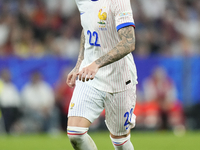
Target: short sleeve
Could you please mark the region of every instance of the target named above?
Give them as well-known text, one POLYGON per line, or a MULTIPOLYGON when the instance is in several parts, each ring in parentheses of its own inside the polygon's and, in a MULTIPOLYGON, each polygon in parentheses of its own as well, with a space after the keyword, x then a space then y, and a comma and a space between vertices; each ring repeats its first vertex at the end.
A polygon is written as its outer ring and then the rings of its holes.
POLYGON ((130 2, 130 0, 111 0, 111 10, 114 15, 116 27, 117 31, 122 28, 128 26, 134 26, 135 28, 135 24, 134 21, 131 7, 130 2))
POLYGON ((91 5, 90 7, 91 2, 90 4, 91 0, 75 0, 77 6, 80 13, 81 14, 87 11, 89 7, 90 9, 91 5))

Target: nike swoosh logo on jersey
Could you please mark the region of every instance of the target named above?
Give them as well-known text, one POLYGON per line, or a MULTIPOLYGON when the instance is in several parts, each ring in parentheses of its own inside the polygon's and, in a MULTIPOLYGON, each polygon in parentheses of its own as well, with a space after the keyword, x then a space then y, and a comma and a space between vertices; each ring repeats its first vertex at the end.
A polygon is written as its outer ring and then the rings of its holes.
POLYGON ((79 14, 82 15, 86 12, 82 12, 82 13, 79 14))

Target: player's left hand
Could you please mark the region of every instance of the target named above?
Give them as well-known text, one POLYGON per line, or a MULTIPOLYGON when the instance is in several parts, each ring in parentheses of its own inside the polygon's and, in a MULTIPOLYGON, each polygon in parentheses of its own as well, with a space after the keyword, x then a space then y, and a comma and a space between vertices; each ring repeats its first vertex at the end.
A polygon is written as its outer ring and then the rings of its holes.
POLYGON ((81 69, 83 70, 79 71, 77 75, 80 76, 77 78, 81 81, 82 79, 83 82, 91 80, 93 80, 99 68, 99 66, 94 62, 93 62, 87 66, 81 69))

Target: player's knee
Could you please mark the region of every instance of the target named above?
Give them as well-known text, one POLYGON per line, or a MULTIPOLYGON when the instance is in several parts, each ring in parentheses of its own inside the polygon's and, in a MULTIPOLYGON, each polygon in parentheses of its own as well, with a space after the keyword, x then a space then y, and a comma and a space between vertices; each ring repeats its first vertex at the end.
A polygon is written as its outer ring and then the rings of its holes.
POLYGON ((77 145, 77 144, 81 143, 82 139, 83 141, 83 136, 87 133, 88 129, 89 128, 75 127, 68 127, 67 130, 67 132, 69 139, 73 146, 77 145))
POLYGON ((113 145, 117 146, 121 146, 125 144, 126 142, 130 140, 130 133, 128 136, 121 138, 114 138, 110 136, 110 137, 112 141, 113 145))

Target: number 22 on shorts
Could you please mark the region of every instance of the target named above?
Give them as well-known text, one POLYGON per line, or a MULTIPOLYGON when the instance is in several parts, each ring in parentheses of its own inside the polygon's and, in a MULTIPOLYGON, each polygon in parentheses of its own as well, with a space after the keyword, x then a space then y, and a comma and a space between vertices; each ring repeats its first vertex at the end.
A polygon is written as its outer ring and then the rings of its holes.
POLYGON ((124 116, 126 119, 125 124, 124 122, 124 126, 126 127, 126 130, 129 128, 132 117, 133 113, 133 108, 129 111, 131 112, 126 112, 124 115, 124 116))

